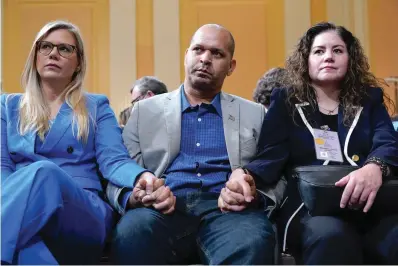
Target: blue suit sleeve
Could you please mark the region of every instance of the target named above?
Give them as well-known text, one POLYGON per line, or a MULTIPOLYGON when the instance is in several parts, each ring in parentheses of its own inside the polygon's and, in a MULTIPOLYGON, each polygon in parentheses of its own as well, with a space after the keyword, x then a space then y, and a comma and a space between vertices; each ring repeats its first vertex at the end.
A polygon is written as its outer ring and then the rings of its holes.
POLYGON ((8 149, 7 138, 7 111, 6 113, 7 108, 6 105, 7 95, 1 95, 1 176, 2 180, 6 179, 6 178, 14 172, 15 172, 15 164, 12 160, 9 153, 8 149))
POLYGON ((383 103, 383 96, 382 92, 380 88, 372 88, 370 95, 372 99, 371 120, 373 130, 372 143, 372 147, 368 158, 373 157, 377 157, 381 159, 390 165, 394 167, 398 167, 398 139, 397 134, 394 129, 390 118, 388 113, 383 103))
POLYGON ((245 166, 243 167, 250 171, 255 176, 256 186, 260 188, 271 184, 275 184, 281 177, 283 168, 289 157, 290 152, 288 138, 288 129, 291 118, 288 113, 287 107, 285 102, 286 96, 286 89, 275 89, 271 96, 271 103, 263 122, 258 147, 258 153, 255 159, 245 166))
POLYGON ((109 105, 108 99, 104 96, 99 96, 97 102, 97 114, 95 136, 95 145, 97 161, 101 172, 103 176, 117 186, 122 187, 132 188, 138 176, 147 170, 138 165, 135 161, 131 159, 123 143, 122 139, 121 130, 118 124, 115 116, 109 105))
POLYGON ((121 192, 125 194, 121 194, 120 198, 121 200, 122 201, 118 203, 122 206, 122 207, 125 211, 126 210, 128 199, 129 201, 130 195, 133 193, 130 191, 126 191, 128 192, 121 192))

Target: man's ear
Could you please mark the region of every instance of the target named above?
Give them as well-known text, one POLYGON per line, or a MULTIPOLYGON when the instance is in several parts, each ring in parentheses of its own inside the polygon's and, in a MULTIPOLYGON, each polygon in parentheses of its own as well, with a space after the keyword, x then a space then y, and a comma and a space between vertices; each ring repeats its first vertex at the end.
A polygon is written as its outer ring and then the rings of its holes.
POLYGON ((155 93, 154 93, 150 90, 147 91, 147 95, 148 97, 146 98, 151 98, 149 97, 155 96, 155 93))
POLYGON ((184 66, 186 66, 187 54, 189 49, 190 48, 186 49, 184 57, 184 66))
POLYGON ((230 76, 232 74, 236 67, 236 60, 234 59, 232 59, 230 63, 230 65, 229 69, 227 73, 227 76, 230 76))

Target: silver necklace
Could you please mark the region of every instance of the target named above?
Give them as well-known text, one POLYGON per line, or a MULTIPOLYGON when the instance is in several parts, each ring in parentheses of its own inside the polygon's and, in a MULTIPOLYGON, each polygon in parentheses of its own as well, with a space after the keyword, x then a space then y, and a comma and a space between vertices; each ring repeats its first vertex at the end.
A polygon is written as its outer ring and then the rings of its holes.
POLYGON ((318 104, 319 108, 320 108, 328 112, 327 115, 332 115, 334 112, 339 106, 339 104, 337 104, 337 105, 333 110, 327 109, 319 105, 318 104))

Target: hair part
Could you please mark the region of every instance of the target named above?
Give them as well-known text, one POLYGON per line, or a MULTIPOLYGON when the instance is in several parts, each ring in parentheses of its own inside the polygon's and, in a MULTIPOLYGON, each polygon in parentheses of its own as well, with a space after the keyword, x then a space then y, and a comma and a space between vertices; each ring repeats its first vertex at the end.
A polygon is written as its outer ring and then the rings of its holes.
POLYGON ((77 139, 86 142, 88 138, 89 130, 89 117, 84 94, 82 87, 86 71, 86 65, 87 61, 84 51, 84 44, 78 27, 71 23, 57 20, 46 24, 38 33, 33 43, 24 68, 21 79, 21 85, 25 92, 21 99, 20 106, 20 112, 19 131, 22 136, 28 132, 32 131, 38 134, 41 140, 44 140, 45 133, 49 131, 50 110, 45 101, 41 85, 41 79, 36 67, 37 53, 38 51, 36 43, 42 40, 54 31, 63 29, 69 31, 74 37, 76 41, 76 53, 78 60, 78 69, 73 75, 71 80, 60 97, 64 99, 66 103, 73 110, 72 125, 72 130, 77 129, 77 139))
MULTIPOLYGON (((367 96, 366 91, 369 87, 382 87, 383 81, 375 77, 370 71, 368 60, 362 47, 359 40, 349 31, 342 26, 338 26, 329 22, 321 22, 311 27, 300 39, 293 52, 286 60, 286 71, 287 69, 286 82, 292 87, 289 91, 287 100, 290 107, 295 110, 294 105, 297 101, 302 102, 308 102, 315 111, 317 108, 317 101, 315 92, 311 85, 311 80, 309 74, 309 70, 308 61, 312 45, 316 36, 322 33, 330 31, 336 32, 345 43, 349 57, 347 72, 341 83, 341 91, 339 97, 340 103, 344 109, 344 125, 350 125, 355 116, 357 111, 356 106, 360 105, 362 99, 367 96)), ((384 99, 391 103, 391 100, 383 91, 384 99)))

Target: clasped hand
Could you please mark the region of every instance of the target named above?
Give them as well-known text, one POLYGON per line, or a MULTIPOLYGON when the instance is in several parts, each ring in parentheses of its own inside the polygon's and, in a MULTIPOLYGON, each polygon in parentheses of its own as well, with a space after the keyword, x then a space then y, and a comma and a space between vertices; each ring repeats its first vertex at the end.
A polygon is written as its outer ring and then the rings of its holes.
POLYGON ((147 207, 152 207, 164 214, 169 214, 173 212, 175 208, 176 198, 173 194, 169 187, 164 185, 164 179, 160 179, 156 177, 150 172, 144 172, 139 178, 134 187, 128 203, 130 208, 134 208, 142 206, 147 207))
POLYGON ((224 188, 221 191, 220 195, 218 199, 218 206, 222 212, 233 211, 241 211, 247 208, 251 204, 255 201, 257 195, 256 189, 255 182, 252 176, 247 174, 241 169, 235 169, 232 173, 224 188))

